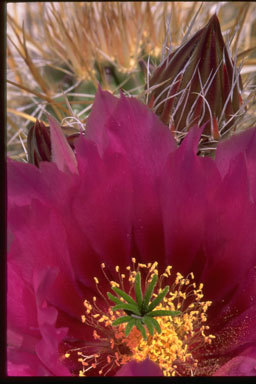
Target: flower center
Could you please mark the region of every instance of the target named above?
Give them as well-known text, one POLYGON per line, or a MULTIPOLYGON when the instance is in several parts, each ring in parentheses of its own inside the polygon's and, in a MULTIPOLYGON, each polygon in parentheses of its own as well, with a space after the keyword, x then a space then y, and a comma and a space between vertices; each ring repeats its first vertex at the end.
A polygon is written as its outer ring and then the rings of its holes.
POLYGON ((119 266, 114 267, 118 277, 117 281, 110 280, 106 274, 105 263, 101 265, 103 273, 110 287, 119 296, 115 296, 109 292, 105 296, 101 291, 98 277, 94 277, 98 294, 107 305, 104 310, 97 305, 97 297, 93 296, 93 304, 86 300, 84 301, 85 313, 82 317, 82 322, 93 328, 92 332, 95 343, 86 344, 82 347, 68 350, 65 354, 65 358, 70 358, 71 354, 76 353, 81 367, 78 375, 83 376, 88 375, 89 371, 94 370, 94 374, 106 375, 132 360, 140 362, 148 358, 159 366, 165 376, 188 375, 195 375, 199 361, 195 358, 197 350, 205 343, 210 344, 215 335, 206 335, 209 329, 206 313, 211 303, 210 301, 203 301, 202 284, 197 285, 194 281, 194 276, 192 272, 185 278, 178 272, 174 278, 171 273, 172 266, 168 266, 160 276, 157 267, 159 263, 137 264, 135 258, 132 258, 133 266, 126 266, 126 273, 121 273, 119 266), (165 280, 171 282, 171 290, 167 285, 163 290, 162 285, 165 280), (144 297, 141 288, 141 274, 144 278, 144 297), (110 301, 115 302, 115 307, 110 301))

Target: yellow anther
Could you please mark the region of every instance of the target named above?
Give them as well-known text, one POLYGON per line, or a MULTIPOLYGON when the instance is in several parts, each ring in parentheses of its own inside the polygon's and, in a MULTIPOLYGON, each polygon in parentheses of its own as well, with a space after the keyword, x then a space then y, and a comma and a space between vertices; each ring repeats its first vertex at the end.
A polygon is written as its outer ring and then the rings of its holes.
POLYGON ((69 358, 70 357, 70 353, 65 353, 65 358, 69 358))
MULTIPOLYGON (((151 272, 157 267, 158 263, 159 262, 154 262, 149 271, 150 272, 151 272)), ((154 270, 154 272, 155 272, 155 271, 154 270)))
MULTIPOLYGON (((169 284, 170 290, 154 310, 185 311, 179 316, 162 316, 156 317, 161 329, 161 333, 154 332, 153 336, 149 335, 145 341, 137 328, 133 327, 128 337, 125 336, 126 322, 113 327, 113 322, 121 316, 127 315, 123 310, 113 311, 111 305, 103 311, 95 304, 97 297, 93 296, 93 306, 86 300, 84 301, 85 311, 89 316, 82 315, 82 322, 94 327, 93 335, 94 339, 104 343, 104 354, 97 359, 96 355, 82 355, 82 365, 89 368, 83 368, 83 376, 90 369, 98 369, 98 374, 105 374, 108 368, 102 368, 101 357, 109 365, 120 367, 133 359, 139 362, 147 358, 159 365, 164 375, 169 376, 179 375, 180 366, 189 366, 189 374, 194 372, 198 362, 193 358, 193 350, 190 346, 211 343, 214 338, 214 335, 206 335, 209 326, 205 325, 207 321, 206 313, 211 303, 210 301, 200 301, 203 297, 203 284, 190 283, 195 278, 192 272, 185 278, 180 272, 175 275, 173 285, 169 284), (103 331, 104 336, 98 335, 97 330, 103 331), (108 345, 109 351, 105 349, 108 345)), ((123 290, 128 285, 128 295, 134 288, 134 283, 138 270, 146 268, 146 280, 145 285, 149 284, 154 275, 159 275, 157 262, 144 264, 139 262, 136 267, 127 266, 128 276, 120 272, 120 267, 116 265, 115 270, 118 274, 119 280, 123 290)), ((171 274, 172 267, 168 265, 159 277, 157 285, 151 297, 151 301, 164 290, 162 282, 168 280, 171 274)), ((104 271, 103 273, 111 287, 120 287, 119 283, 109 280, 104 271)), ((95 283, 99 285, 99 280, 94 276, 95 283)), ((104 295, 97 286, 98 294, 104 295)), ((132 257, 132 263, 136 264, 136 259, 132 257)), ((105 264, 101 263, 102 268, 105 268, 105 264)), ((120 300, 125 301, 121 296, 120 300)))
POLYGON ((95 340, 100 339, 100 337, 95 329, 93 332, 93 336, 95 340))
POLYGON ((114 287, 120 287, 120 286, 117 282, 113 281, 110 281, 111 286, 114 287))

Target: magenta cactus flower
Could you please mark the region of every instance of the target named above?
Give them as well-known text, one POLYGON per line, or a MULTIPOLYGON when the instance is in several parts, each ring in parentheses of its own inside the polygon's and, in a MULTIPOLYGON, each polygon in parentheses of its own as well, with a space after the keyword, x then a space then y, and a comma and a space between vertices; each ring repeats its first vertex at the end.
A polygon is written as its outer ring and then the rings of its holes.
POLYGON ((8 374, 20 376, 114 376, 237 375, 256 376, 256 355, 256 285, 256 204, 255 163, 256 127, 219 144, 215 159, 198 157, 196 153, 203 127, 194 126, 178 149, 170 131, 147 107, 134 98, 117 98, 99 89, 87 124, 86 135, 78 138, 73 152, 55 119, 49 117, 52 139, 52 162, 40 162, 39 169, 34 165, 8 160, 8 229, 11 235, 8 253, 8 374))

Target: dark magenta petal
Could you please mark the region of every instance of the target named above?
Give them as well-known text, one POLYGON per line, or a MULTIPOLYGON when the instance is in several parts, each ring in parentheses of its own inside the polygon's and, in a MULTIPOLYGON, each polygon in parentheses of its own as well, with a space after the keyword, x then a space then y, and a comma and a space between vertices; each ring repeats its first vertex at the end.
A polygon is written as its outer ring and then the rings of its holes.
POLYGON ((256 203, 256 166, 255 168, 256 153, 255 149, 256 145, 256 126, 243 132, 239 134, 233 136, 228 140, 219 143, 216 153, 216 163, 222 175, 225 176, 229 169, 231 163, 234 158, 238 155, 243 153, 245 157, 246 161, 246 166, 248 174, 249 180, 250 192, 253 199, 256 203))
POLYGON ((8 349, 9 375, 52 375, 64 376, 69 375, 69 371, 64 368, 59 359, 58 346, 60 342, 67 334, 67 329, 63 328, 56 328, 56 322, 58 314, 57 310, 53 307, 49 306, 46 300, 46 296, 51 290, 53 283, 56 278, 56 270, 52 269, 38 271, 34 270, 30 283, 30 285, 23 280, 21 274, 17 274, 11 261, 8 266, 8 349), (15 321, 15 310, 16 312, 16 324, 15 321), (16 285, 16 291, 14 287, 14 282, 16 285))
POLYGON ((116 153, 123 154, 130 166, 132 178, 132 191, 131 195, 133 204, 131 224, 131 229, 127 236, 134 240, 134 253, 140 253, 141 261, 151 261, 157 257, 161 258, 164 252, 163 243, 163 231, 158 198, 156 190, 157 178, 167 158, 168 154, 176 149, 176 145, 174 140, 167 127, 159 121, 157 117, 144 105, 134 98, 125 98, 122 94, 120 100, 114 98, 107 92, 98 91, 92 112, 88 120, 86 136, 95 142, 99 150, 100 154, 107 153, 116 153))
POLYGON ((56 119, 49 115, 48 114, 49 125, 50 123, 51 143, 52 159, 56 164, 59 170, 66 172, 77 173, 77 161, 75 155, 68 142, 59 124, 56 119))
MULTIPOLYGON (((124 156, 120 154, 107 154, 100 158, 97 149, 93 143, 81 138, 76 146, 79 172, 80 172, 80 184, 76 191, 72 206, 72 214, 75 222, 74 225, 82 230, 81 240, 90 244, 91 249, 88 254, 81 255, 81 267, 85 276, 101 276, 100 263, 104 262, 113 267, 120 263, 120 258, 124 264, 129 264, 131 223, 132 199, 132 194, 131 171, 128 163, 124 156), (98 272, 94 271, 96 258, 98 258, 98 272), (91 262, 89 254, 93 255, 94 263, 91 262)), ((77 263, 77 256, 74 262, 77 263)))
POLYGON ((31 164, 26 164, 8 159, 7 167, 8 185, 8 204, 14 203, 18 205, 29 204, 32 198, 38 198, 39 195, 47 199, 47 195, 45 195, 45 187, 41 180, 40 176, 41 172, 38 168, 31 164))
POLYGON ((86 137, 95 142, 101 154, 109 147, 113 150, 119 152, 123 152, 130 159, 134 166, 137 165, 147 170, 147 161, 151 162, 154 169, 161 167, 161 158, 167 156, 169 152, 175 150, 176 146, 175 142, 167 127, 159 121, 159 119, 153 114, 149 108, 134 98, 127 98, 121 94, 121 99, 114 97, 108 92, 99 90, 96 95, 92 110, 87 122, 86 137))
POLYGON ((216 331, 218 327, 219 319, 212 319, 212 322, 208 324, 211 326, 211 331, 215 334, 216 338, 216 344, 215 348, 217 347, 216 353, 220 356, 232 356, 239 353, 243 350, 248 346, 256 345, 256 330, 255 326, 256 322, 256 306, 255 304, 239 315, 234 316, 234 308, 231 307, 231 315, 228 319, 228 314, 224 315, 223 313, 223 319, 222 326, 216 331))
MULTIPOLYGON (((71 174, 66 174, 58 170, 54 163, 50 163, 42 162, 39 169, 29 164, 23 164, 10 160, 8 163, 8 203, 9 227, 10 231, 25 231, 29 237, 30 231, 37 227, 38 218, 41 215, 40 210, 42 210, 42 217, 54 210, 56 218, 60 223, 63 232, 63 225, 67 240, 66 249, 65 254, 69 248, 70 257, 75 259, 70 270, 74 269, 76 275, 76 279, 82 280, 83 284, 89 285, 91 279, 86 271, 87 262, 92 258, 98 257, 90 244, 86 239, 82 230, 78 225, 73 212, 73 201, 79 194, 79 188, 84 186, 79 178, 71 174), (45 205, 43 207, 39 207, 37 212, 33 210, 34 215, 32 228, 28 228, 28 222, 26 228, 23 228, 24 220, 27 222, 26 215, 30 216, 31 208, 26 207, 23 214, 19 213, 16 219, 16 209, 17 205, 24 206, 31 203, 32 200, 39 201, 45 205), (12 221, 14 226, 12 229, 12 221)), ((39 221, 37 231, 41 240, 40 232, 41 230, 39 221)), ((47 217, 44 222, 47 232, 47 217)), ((35 253, 35 261, 38 257, 38 253, 35 253)), ((87 157, 82 160, 87 164, 87 157)), ((91 263, 92 266, 97 266, 97 263, 91 263)), ((98 192, 97 185, 94 186, 98 192)), ((19 235, 21 240, 23 235, 19 235)), ((98 272, 98 268, 95 272, 98 272)))
POLYGON ((245 160, 242 154, 232 160, 230 167, 213 201, 209 203, 207 210, 205 233, 204 248, 208 258, 208 262, 204 273, 202 279, 205 284, 205 291, 207 295, 217 302, 224 299, 226 301, 228 297, 246 275, 251 267, 255 265, 256 243, 255 231, 252 229, 256 227, 256 208, 254 203, 250 199, 247 173, 245 160), (222 284, 217 284, 219 280, 222 284))
POLYGON ((94 100, 93 106, 87 122, 86 137, 91 140, 97 143, 97 146, 101 155, 108 145, 108 136, 106 128, 106 125, 110 117, 114 111, 118 103, 118 98, 107 92, 102 91, 101 87, 99 85, 98 91, 94 100))
POLYGON ((126 364, 119 369, 115 376, 163 376, 162 372, 158 365, 157 365, 148 359, 147 359, 142 362, 137 362, 134 360, 126 364))
POLYGON ((70 174, 65 174, 57 169, 56 165, 54 163, 42 162, 40 164, 40 169, 31 164, 25 164, 8 159, 7 168, 8 203, 8 205, 14 204, 20 206, 30 204, 32 199, 37 199, 51 207, 61 207, 63 210, 63 203, 67 204, 71 197, 72 190, 75 189, 79 179, 70 174))
POLYGON ((249 348, 243 352, 238 356, 235 357, 230 360, 216 371, 213 376, 256 376, 256 345, 253 347, 249 348))
MULTIPOLYGON (((10 337, 15 337, 16 331, 17 334, 22 333, 28 333, 28 330, 30 330, 31 340, 32 338, 36 339, 39 335, 37 329, 37 313, 34 294, 29 283, 27 283, 21 278, 20 273, 14 263, 10 261, 8 264, 7 272, 8 280, 7 313, 8 325, 12 330, 10 337)), ((10 344, 16 344, 15 340, 10 344)), ((19 341, 17 338, 17 344, 19 341)))
POLYGON ((34 351, 29 353, 24 350, 20 350, 9 348, 8 352, 7 371, 7 376, 51 376, 51 372, 44 366, 35 354, 34 351))
POLYGON ((37 375, 49 375, 49 371, 44 367, 35 352, 35 347, 40 339, 40 333, 37 321, 37 311, 34 292, 30 285, 23 280, 17 270, 16 265, 9 261, 7 270, 8 274, 7 316, 7 322, 8 326, 7 333, 7 340, 8 346, 7 350, 8 366, 8 374, 13 376, 18 375, 26 376, 37 375))
POLYGON ((46 267, 58 267, 60 272, 57 277, 50 295, 50 302, 60 308, 80 318, 82 308, 83 296, 80 297, 69 251, 67 234, 61 218, 52 210, 47 209, 45 205, 34 199, 30 206, 18 207, 13 207, 9 209, 9 225, 15 236, 15 241, 12 243, 8 258, 12 260, 22 277, 26 282, 30 283, 35 269, 39 270, 46 267))
POLYGON ((227 303, 224 303, 223 308, 223 316, 229 312, 233 308, 235 308, 238 315, 244 312, 256 304, 256 269, 254 265, 243 278, 239 279, 237 287, 232 296, 227 303))
POLYGON ((208 158, 202 159, 195 154, 200 134, 200 130, 195 126, 189 133, 182 143, 179 149, 170 155, 160 179, 159 188, 159 192, 161 196, 161 204, 163 219, 165 238, 166 259, 165 263, 173 266, 175 270, 185 274, 194 271, 199 279, 203 269, 207 267, 206 261, 206 257, 203 253, 202 245, 205 238, 206 215, 209 203, 213 203, 218 188, 220 184, 220 175, 212 159, 208 158))
MULTIPOLYGON (((251 267, 255 265, 256 243, 255 232, 251 229, 256 227, 256 207, 250 200, 248 176, 244 159, 240 157, 233 159, 227 174, 222 182, 219 172, 213 160, 206 158, 198 158, 195 154, 200 132, 195 127, 186 138, 179 149, 171 154, 162 175, 159 187, 165 234, 166 264, 174 265, 174 270, 186 274, 192 271, 196 274, 197 280, 204 283, 204 292, 207 299, 214 301, 211 310, 214 320, 223 306, 228 305, 228 301, 237 299, 242 287, 240 283, 244 281, 251 267)), ((238 300, 236 310, 240 311, 238 300)), ((256 295, 254 290, 252 296, 256 295)))
POLYGON ((35 348, 36 353, 45 366, 50 370, 53 375, 58 376, 70 376, 70 372, 64 367, 60 359, 58 350, 58 346, 65 336, 67 335, 68 329, 64 328, 55 328, 58 312, 55 308, 47 305, 46 298, 52 290, 53 286, 53 283, 57 276, 57 271, 53 269, 43 269, 45 270, 35 271, 33 275, 33 282, 35 293, 37 307, 38 323, 41 335, 41 339, 35 348))

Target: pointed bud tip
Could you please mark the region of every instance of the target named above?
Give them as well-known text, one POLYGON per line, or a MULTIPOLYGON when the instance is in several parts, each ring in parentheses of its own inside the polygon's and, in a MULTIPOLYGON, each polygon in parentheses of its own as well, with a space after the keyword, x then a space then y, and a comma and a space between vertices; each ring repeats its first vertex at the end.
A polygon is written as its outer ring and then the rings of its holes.
POLYGON ((30 127, 27 138, 27 143, 28 159, 29 163, 33 164, 39 167, 39 163, 43 161, 51 161, 51 150, 50 135, 49 128, 45 126, 43 122, 36 120, 35 124, 30 127))

